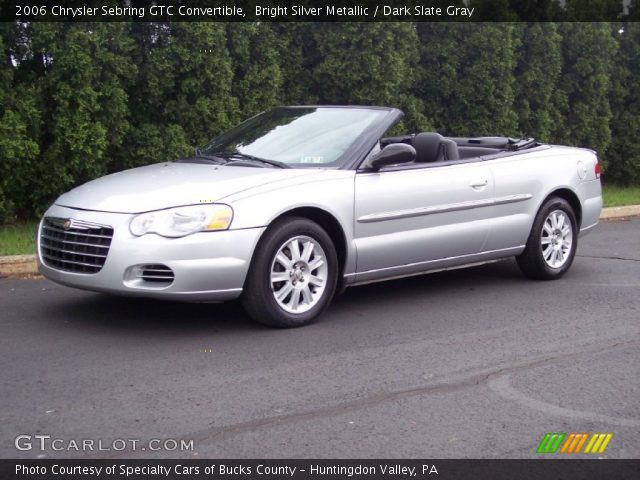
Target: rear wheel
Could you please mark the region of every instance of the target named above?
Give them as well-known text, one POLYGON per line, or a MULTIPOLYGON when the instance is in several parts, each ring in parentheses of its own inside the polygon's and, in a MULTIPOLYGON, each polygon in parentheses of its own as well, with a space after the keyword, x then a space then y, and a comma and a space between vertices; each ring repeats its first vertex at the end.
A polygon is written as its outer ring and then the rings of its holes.
POLYGON ((537 215, 524 252, 517 259, 518 265, 525 275, 530 278, 547 280, 560 278, 571 267, 577 246, 577 222, 572 206, 565 200, 558 197, 552 197, 544 203, 537 215))
POLYGON ((270 226, 256 249, 243 291, 242 302, 247 313, 255 320, 266 325, 283 328, 302 326, 310 323, 327 308, 335 292, 338 274, 338 264, 336 251, 330 237, 319 225, 305 218, 293 217, 285 217, 270 226))

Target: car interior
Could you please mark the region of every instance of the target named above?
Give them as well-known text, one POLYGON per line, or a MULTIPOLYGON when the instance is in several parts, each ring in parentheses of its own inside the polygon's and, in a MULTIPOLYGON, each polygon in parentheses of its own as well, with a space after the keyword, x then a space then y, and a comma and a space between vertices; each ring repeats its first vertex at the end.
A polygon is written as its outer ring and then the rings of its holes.
POLYGON ((424 132, 394 137, 386 137, 381 139, 380 144, 381 148, 394 143, 403 143, 413 146, 416 151, 416 158, 414 163, 419 164, 439 162, 453 162, 495 155, 505 152, 512 152, 535 147, 541 145, 532 138, 517 139, 505 137, 477 137, 473 138, 455 137, 446 137, 434 132, 424 132))

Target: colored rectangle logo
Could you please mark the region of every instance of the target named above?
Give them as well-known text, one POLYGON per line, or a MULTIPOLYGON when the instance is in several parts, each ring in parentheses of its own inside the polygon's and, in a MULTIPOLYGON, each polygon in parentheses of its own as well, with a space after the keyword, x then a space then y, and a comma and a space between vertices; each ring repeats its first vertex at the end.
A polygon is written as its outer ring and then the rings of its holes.
POLYGON ((587 432, 573 432, 568 434, 563 432, 549 432, 544 435, 536 450, 538 454, 554 454, 558 453, 565 454, 577 454, 581 453, 588 454, 599 454, 604 453, 610 442, 614 433, 606 432, 598 432, 591 434, 587 432))
POLYGON ((551 433, 546 433, 539 445, 537 449, 537 453, 546 453, 544 454, 552 453, 556 453, 562 441, 566 437, 566 433, 561 433, 553 432, 551 433))

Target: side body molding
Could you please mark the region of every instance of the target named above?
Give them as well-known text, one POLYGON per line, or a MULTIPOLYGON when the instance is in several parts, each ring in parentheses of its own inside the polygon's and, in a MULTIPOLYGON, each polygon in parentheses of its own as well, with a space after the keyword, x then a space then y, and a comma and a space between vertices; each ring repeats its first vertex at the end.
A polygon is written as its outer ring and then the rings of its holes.
POLYGON ((388 220, 414 217, 433 214, 473 209, 488 206, 497 205, 520 202, 528 200, 532 198, 532 194, 518 194, 495 198, 483 199, 426 207, 415 208, 362 216, 356 220, 360 223, 365 223, 378 222, 388 220))

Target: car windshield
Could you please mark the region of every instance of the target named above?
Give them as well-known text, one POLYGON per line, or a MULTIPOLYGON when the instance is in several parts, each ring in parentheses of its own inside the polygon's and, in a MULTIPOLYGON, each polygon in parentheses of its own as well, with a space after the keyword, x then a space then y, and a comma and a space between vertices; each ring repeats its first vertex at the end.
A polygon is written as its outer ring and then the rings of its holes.
POLYGON ((293 166, 335 166, 341 163, 342 158, 357 141, 373 125, 380 121, 388 112, 384 109, 325 107, 282 107, 270 110, 254 117, 216 138, 199 151, 204 155, 237 155, 280 162, 293 166))

